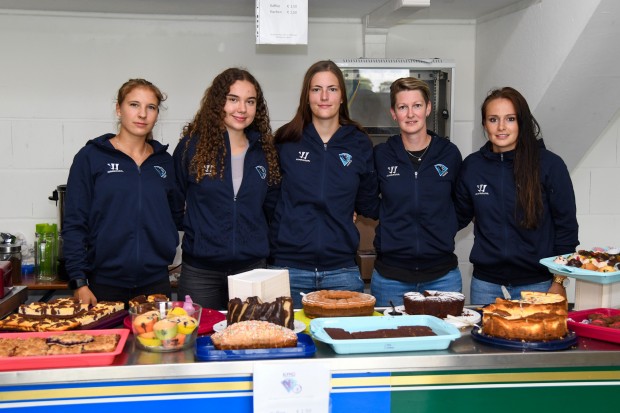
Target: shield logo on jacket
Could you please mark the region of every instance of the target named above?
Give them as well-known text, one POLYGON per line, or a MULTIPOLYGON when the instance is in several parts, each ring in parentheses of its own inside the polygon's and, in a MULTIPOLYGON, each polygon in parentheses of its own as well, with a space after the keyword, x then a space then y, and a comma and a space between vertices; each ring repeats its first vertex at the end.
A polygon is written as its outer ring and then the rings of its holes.
POLYGON ((352 157, 350 154, 346 153, 340 153, 339 156, 341 161, 344 166, 348 166, 352 161, 352 157))

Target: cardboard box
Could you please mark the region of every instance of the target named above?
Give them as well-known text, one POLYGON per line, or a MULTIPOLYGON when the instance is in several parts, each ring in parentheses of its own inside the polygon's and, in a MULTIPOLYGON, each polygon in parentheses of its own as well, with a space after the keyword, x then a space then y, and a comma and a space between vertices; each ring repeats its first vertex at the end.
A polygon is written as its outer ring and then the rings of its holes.
POLYGON ((362 280, 363 280, 367 283, 369 283, 372 277, 372 273, 374 268, 374 263, 377 256, 373 253, 368 253, 364 251, 358 251, 356 256, 356 260, 360 270, 362 280))
POLYGON ((270 302, 279 297, 291 295, 290 290, 289 272, 285 269, 255 269, 250 271, 245 272, 234 275, 228 277, 229 299, 236 298, 240 298, 243 302, 247 297, 256 296, 265 302, 270 302))

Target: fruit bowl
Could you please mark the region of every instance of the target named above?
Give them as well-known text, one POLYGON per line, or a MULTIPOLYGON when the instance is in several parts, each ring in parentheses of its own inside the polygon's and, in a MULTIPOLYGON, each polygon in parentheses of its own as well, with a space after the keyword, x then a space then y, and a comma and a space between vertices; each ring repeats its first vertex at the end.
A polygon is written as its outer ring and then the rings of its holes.
POLYGON ((170 301, 166 302, 146 303, 130 309, 131 327, 138 347, 145 350, 155 352, 172 352, 192 347, 196 339, 202 308, 197 304, 191 304, 191 308, 188 308, 188 304, 181 301, 170 301))

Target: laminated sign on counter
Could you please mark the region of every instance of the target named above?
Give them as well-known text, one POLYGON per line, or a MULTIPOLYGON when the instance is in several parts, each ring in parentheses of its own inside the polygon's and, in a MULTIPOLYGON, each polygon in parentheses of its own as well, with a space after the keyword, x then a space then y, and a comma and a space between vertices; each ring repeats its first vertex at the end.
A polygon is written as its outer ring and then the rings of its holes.
POLYGON ((308 31, 308 0, 256 0, 256 44, 277 44, 300 45, 307 45, 308 31))

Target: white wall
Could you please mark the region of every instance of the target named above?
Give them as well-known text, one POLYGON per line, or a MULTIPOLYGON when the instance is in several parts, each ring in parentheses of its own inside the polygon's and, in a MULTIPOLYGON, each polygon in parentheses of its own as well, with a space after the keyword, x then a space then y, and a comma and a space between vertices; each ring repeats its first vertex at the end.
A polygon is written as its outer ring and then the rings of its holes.
MULTIPOLYGON (((318 60, 329 58, 353 58, 363 56, 362 26, 359 22, 347 20, 314 20, 309 23, 309 46, 255 46, 253 19, 191 18, 154 16, 117 16, 85 14, 17 13, 0 10, 0 155, 0 171, 7 202, 0 203, 0 231, 24 234, 31 243, 36 222, 55 222, 57 211, 54 203, 46 199, 57 185, 65 183, 73 157, 88 139, 115 130, 114 96, 122 83, 132 77, 144 77, 158 85, 169 96, 155 132, 156 139, 175 146, 184 123, 193 117, 203 93, 213 77, 226 67, 241 66, 250 70, 261 83, 268 101, 274 129, 290 119, 296 109, 302 78, 308 66, 318 60)), ((452 139, 466 155, 470 149, 474 110, 474 83, 475 25, 471 22, 436 22, 403 25, 392 28, 388 33, 386 57, 438 57, 455 60, 455 128, 452 139)), ((459 243, 459 255, 466 275, 471 239, 459 243)))

